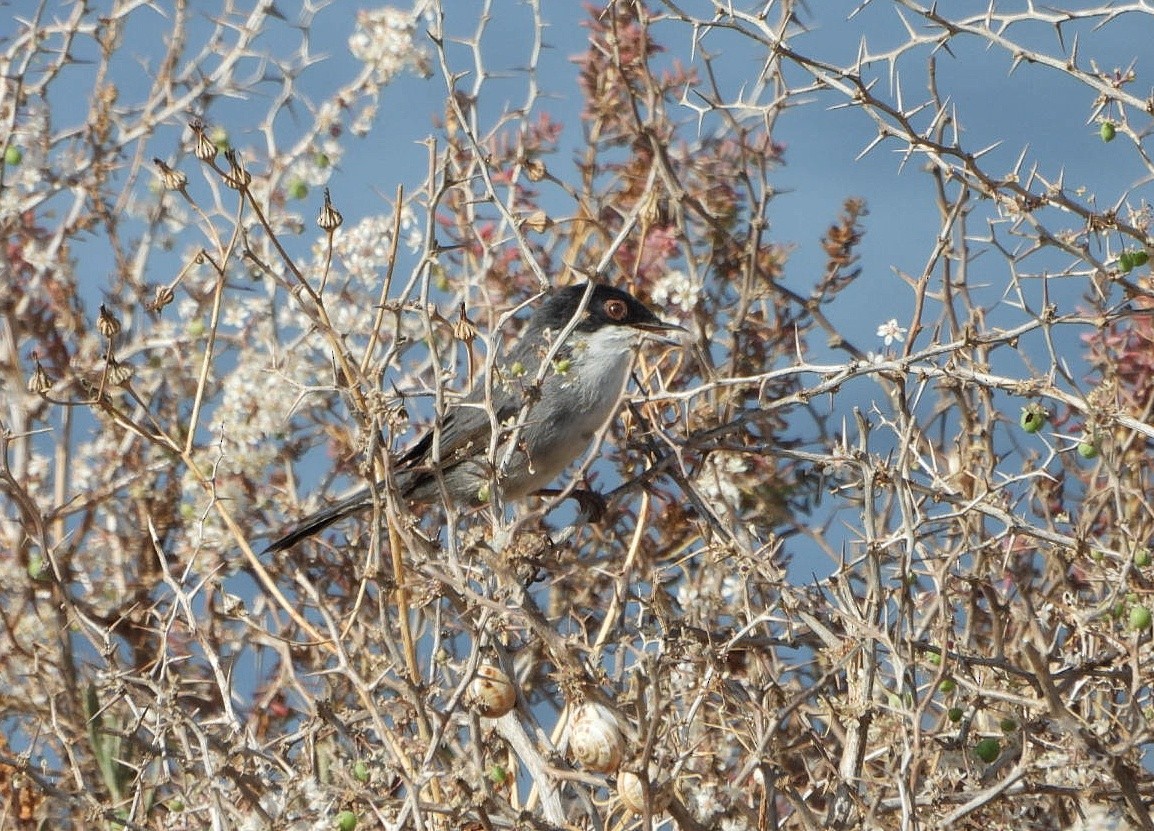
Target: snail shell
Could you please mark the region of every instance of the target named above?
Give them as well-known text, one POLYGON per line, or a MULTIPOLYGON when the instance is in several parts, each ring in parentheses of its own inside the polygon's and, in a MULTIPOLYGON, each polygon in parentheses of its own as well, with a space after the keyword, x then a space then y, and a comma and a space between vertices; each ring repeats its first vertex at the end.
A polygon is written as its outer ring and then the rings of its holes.
MULTIPOLYGON (((618 773, 616 786, 618 795, 623 805, 630 810, 637 814, 644 814, 646 801, 644 784, 640 775, 632 770, 621 769, 618 773)), ((671 801, 671 794, 668 786, 659 787, 650 779, 649 787, 650 807, 650 815, 657 815, 664 811, 671 801)))
POLYGON ((481 715, 490 718, 499 718, 512 710, 516 702, 516 689, 506 674, 497 666, 486 663, 477 667, 476 676, 469 684, 469 700, 481 715))
POLYGON ((594 771, 606 773, 615 771, 620 765, 624 748, 624 738, 616 717, 610 709, 601 704, 585 703, 578 708, 571 720, 568 733, 570 755, 585 768, 594 771))

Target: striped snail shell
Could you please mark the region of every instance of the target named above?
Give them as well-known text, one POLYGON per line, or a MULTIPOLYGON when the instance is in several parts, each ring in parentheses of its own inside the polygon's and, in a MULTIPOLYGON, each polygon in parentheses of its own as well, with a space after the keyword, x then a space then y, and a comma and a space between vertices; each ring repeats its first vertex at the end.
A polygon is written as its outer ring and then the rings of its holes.
POLYGON ((598 772, 607 773, 615 771, 621 763, 625 741, 616 717, 608 707, 597 703, 588 702, 581 705, 572 716, 568 731, 569 752, 574 759, 587 769, 598 772))

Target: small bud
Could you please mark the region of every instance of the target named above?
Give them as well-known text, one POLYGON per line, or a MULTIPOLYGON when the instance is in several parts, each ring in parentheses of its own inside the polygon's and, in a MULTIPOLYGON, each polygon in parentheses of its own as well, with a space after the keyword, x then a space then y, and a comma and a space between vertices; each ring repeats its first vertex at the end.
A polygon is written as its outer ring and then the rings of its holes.
POLYGON ((251 175, 243 166, 235 150, 230 149, 225 152, 225 157, 229 164, 230 168, 229 172, 225 177, 225 184, 230 188, 238 190, 242 190, 248 187, 251 182, 251 175))
POLYGON ((131 364, 118 362, 114 359, 108 360, 107 378, 110 385, 117 386, 121 386, 128 382, 134 374, 134 370, 131 364))
POLYGON ((107 308, 104 304, 101 303, 97 323, 97 329, 104 337, 110 339, 121 331, 121 323, 107 308))
POLYGON ((552 226, 552 222, 543 210, 536 210, 524 219, 521 226, 536 233, 542 233, 552 226))
POLYGON ((158 158, 153 158, 154 163, 160 169, 160 178, 163 185, 167 190, 183 191, 188 183, 187 176, 181 172, 170 167, 162 160, 158 158))
POLYGON ((651 226, 657 223, 661 217, 661 211, 658 196, 656 190, 648 190, 642 197, 638 215, 644 226, 651 226))
POLYGON ((188 124, 194 135, 195 144, 194 142, 193 152, 197 159, 206 162, 210 162, 214 160, 218 152, 218 147, 206 134, 204 122, 199 119, 195 119, 188 124))
POLYGON ((324 204, 318 216, 317 223, 320 228, 330 234, 342 225, 343 219, 342 215, 332 205, 329 191, 326 187, 324 194, 324 204))
POLYGON ((547 173, 546 165, 538 159, 529 159, 524 164, 527 178, 532 182, 540 182, 546 177, 547 173))
POLYGON ((174 290, 169 286, 165 285, 156 287, 153 301, 149 308, 153 311, 159 312, 168 305, 172 303, 174 299, 174 290))
POLYGON ((453 324, 454 336, 456 339, 466 343, 471 343, 476 337, 478 333, 477 327, 467 316, 463 303, 460 309, 459 319, 453 324))
POLYGON ((27 387, 28 391, 34 394, 43 395, 50 391, 54 384, 53 380, 44 369, 37 359, 34 370, 28 382, 27 387))

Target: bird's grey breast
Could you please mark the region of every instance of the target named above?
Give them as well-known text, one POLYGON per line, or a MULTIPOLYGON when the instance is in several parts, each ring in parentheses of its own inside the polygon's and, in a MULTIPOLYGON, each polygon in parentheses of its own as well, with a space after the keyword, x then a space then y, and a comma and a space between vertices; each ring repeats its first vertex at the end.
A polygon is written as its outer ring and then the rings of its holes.
MULTIPOLYGON (((528 452, 529 467, 520 478, 511 476, 505 485, 506 497, 511 498, 544 487, 587 448, 593 436, 612 417, 619 403, 633 356, 632 342, 636 341, 636 334, 617 329, 573 337, 572 345, 565 350, 566 355, 546 379, 537 401, 529 411, 521 437, 522 445, 528 452)), ((515 461, 509 468, 515 470, 520 466, 515 461)))

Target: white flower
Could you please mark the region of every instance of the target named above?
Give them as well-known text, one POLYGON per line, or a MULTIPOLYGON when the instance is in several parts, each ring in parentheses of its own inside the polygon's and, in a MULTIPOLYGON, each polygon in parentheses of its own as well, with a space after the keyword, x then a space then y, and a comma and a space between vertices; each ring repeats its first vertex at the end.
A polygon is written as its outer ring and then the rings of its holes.
POLYGON ((899 343, 904 342, 905 336, 908 330, 900 326, 896 318, 892 318, 877 328, 877 336, 883 339, 886 346, 892 345, 895 341, 899 343))
POLYGON ((700 289, 683 271, 675 270, 667 273, 655 283, 651 291, 651 300, 657 307, 664 307, 668 304, 675 306, 685 311, 692 311, 698 302, 700 295, 700 289))
POLYGON ((357 28, 350 37, 348 43, 351 54, 372 68, 377 82, 381 84, 387 83, 399 72, 405 69, 412 69, 425 76, 430 75, 429 58, 414 42, 415 22, 412 14, 392 7, 383 7, 378 9, 359 11, 357 17, 357 28))
POLYGON ((401 216, 401 229, 407 249, 414 254, 418 253, 424 246, 424 231, 420 226, 415 214, 409 205, 405 205, 402 209, 401 216))
MULTIPOLYGON (((363 219, 355 225, 342 227, 333 236, 333 253, 336 259, 345 269, 349 277, 360 282, 364 287, 374 290, 378 287, 381 275, 388 267, 391 250, 391 238, 393 223, 390 217, 375 214, 363 219)), ((319 268, 327 258, 327 240, 322 240, 314 247, 315 267, 319 268)))
POLYGON ((721 452, 710 455, 696 478, 696 483, 703 497, 720 515, 725 516, 740 510, 741 490, 737 481, 737 475, 747 472, 749 468, 748 462, 738 454, 721 452))

